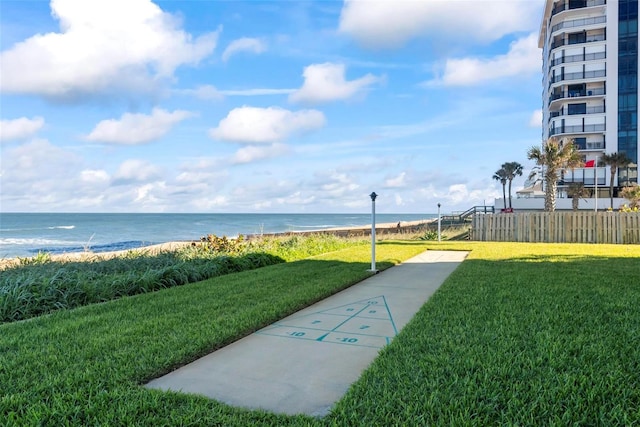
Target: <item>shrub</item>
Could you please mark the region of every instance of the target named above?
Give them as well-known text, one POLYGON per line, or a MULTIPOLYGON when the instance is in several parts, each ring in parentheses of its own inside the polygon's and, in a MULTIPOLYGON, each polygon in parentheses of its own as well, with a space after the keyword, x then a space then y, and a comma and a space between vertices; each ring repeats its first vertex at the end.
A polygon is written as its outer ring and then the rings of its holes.
POLYGON ((629 200, 631 208, 636 208, 640 207, 640 186, 635 185, 624 187, 620 193, 621 197, 625 198, 625 199, 629 200))
POLYGON ((420 240, 430 241, 437 240, 438 236, 438 235, 437 231, 433 230, 427 230, 423 235, 418 238, 420 240))
POLYGON ((210 234, 205 237, 201 237, 200 242, 200 248, 205 251, 234 254, 241 253, 247 248, 246 241, 242 235, 235 239, 230 239, 225 236, 219 237, 213 234, 210 234))

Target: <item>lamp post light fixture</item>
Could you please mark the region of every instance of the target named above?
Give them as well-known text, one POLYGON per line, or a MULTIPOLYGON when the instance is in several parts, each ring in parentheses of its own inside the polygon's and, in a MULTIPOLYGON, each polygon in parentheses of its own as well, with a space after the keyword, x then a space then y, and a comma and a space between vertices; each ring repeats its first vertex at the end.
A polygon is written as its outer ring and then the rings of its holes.
POLYGON ((440 212, 441 204, 439 203, 437 204, 438 210, 438 215, 437 232, 438 242, 442 241, 441 240, 441 216, 440 212))
POLYGON ((376 238, 375 231, 376 233, 375 224, 375 201, 378 195, 373 191, 370 196, 372 203, 371 236, 371 267, 370 271, 377 274, 375 255, 375 242, 376 238))

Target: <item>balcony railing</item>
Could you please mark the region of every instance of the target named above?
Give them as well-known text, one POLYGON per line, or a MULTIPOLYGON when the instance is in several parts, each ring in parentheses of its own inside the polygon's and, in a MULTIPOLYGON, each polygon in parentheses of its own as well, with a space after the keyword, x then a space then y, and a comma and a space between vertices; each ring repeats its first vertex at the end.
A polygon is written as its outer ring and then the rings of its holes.
POLYGON ((576 133, 587 133, 602 132, 606 131, 606 124, 595 124, 593 125, 586 125, 564 126, 560 126, 550 129, 549 136, 552 136, 560 134, 564 134, 569 133, 569 134, 576 133))
POLYGON ((601 17, 587 18, 574 20, 561 22, 555 25, 551 29, 551 33, 552 33, 561 29, 568 28, 581 27, 583 26, 594 25, 602 23, 606 23, 606 16, 599 16, 601 17))
POLYGON ((603 140, 593 141, 587 141, 575 142, 574 140, 574 144, 577 146, 578 150, 604 150, 606 146, 605 143, 604 138, 603 140))
POLYGON ((586 71, 574 73, 567 73, 554 76, 550 79, 549 85, 562 81, 569 80, 589 79, 593 78, 606 77, 606 70, 596 70, 594 71, 586 71))
POLYGON ((573 1, 569 2, 564 2, 557 5, 552 11, 552 16, 556 15, 556 14, 566 10, 572 10, 581 8, 592 7, 606 4, 606 0, 586 0, 588 1, 577 2, 573 1))
POLYGON ((586 61, 606 59, 606 52, 599 52, 595 53, 585 54, 565 56, 552 60, 550 64, 550 68, 557 65, 566 63, 581 62, 586 61))
POLYGON ((593 186, 597 174, 597 186, 606 186, 606 168, 600 167, 592 168, 579 168, 572 170, 568 170, 564 172, 560 185, 566 185, 572 183, 582 183, 586 186, 593 186))
POLYGON ((562 46, 569 45, 576 45, 590 43, 595 42, 606 41, 606 34, 597 34, 590 36, 583 40, 573 40, 564 39, 558 40, 553 42, 551 46, 551 50, 562 46))
POLYGON ((595 106, 591 107, 585 108, 584 112, 579 112, 571 111, 567 108, 562 108, 560 111, 550 112, 550 119, 556 117, 573 115, 592 114, 599 114, 605 112, 605 106, 595 106))
POLYGON ((601 96, 606 94, 605 88, 597 88, 593 89, 579 91, 564 91, 557 93, 552 93, 549 99, 549 103, 558 99, 569 98, 574 98, 596 96, 601 96))

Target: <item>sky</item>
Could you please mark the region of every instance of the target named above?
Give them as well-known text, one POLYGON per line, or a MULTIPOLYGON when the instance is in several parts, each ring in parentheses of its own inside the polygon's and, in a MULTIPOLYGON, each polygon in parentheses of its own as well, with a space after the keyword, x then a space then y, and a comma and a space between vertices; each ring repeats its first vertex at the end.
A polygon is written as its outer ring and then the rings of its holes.
POLYGON ((541 143, 541 52, 537 44, 544 0, 419 0, 269 1, 29 0, 0 0, 0 212, 328 213, 365 213, 371 210, 370 192, 377 193, 377 213, 435 213, 440 202, 443 212, 459 212, 475 205, 492 205, 503 189, 492 177, 504 162, 516 161, 525 166, 524 176, 513 181, 513 191, 521 187, 533 163, 526 158, 527 149, 541 143))

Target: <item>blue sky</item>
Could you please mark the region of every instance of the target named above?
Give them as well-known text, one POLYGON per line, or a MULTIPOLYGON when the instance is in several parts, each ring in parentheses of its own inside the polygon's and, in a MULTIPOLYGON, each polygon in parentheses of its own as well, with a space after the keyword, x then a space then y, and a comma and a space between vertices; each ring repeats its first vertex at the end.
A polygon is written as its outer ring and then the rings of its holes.
MULTIPOLYGON (((369 193, 376 191, 378 213, 434 213, 439 202, 446 213, 493 201, 503 191, 491 177, 504 161, 517 161, 525 165, 525 176, 533 164, 525 158, 528 147, 540 144, 541 58, 537 38, 544 1, 540 0, 236 1, 62 0, 44 1, 0 0, 0 119, 0 209, 5 212, 203 212, 336 213, 369 212, 369 193)), ((514 181, 514 190, 522 186, 523 178, 514 181)))

